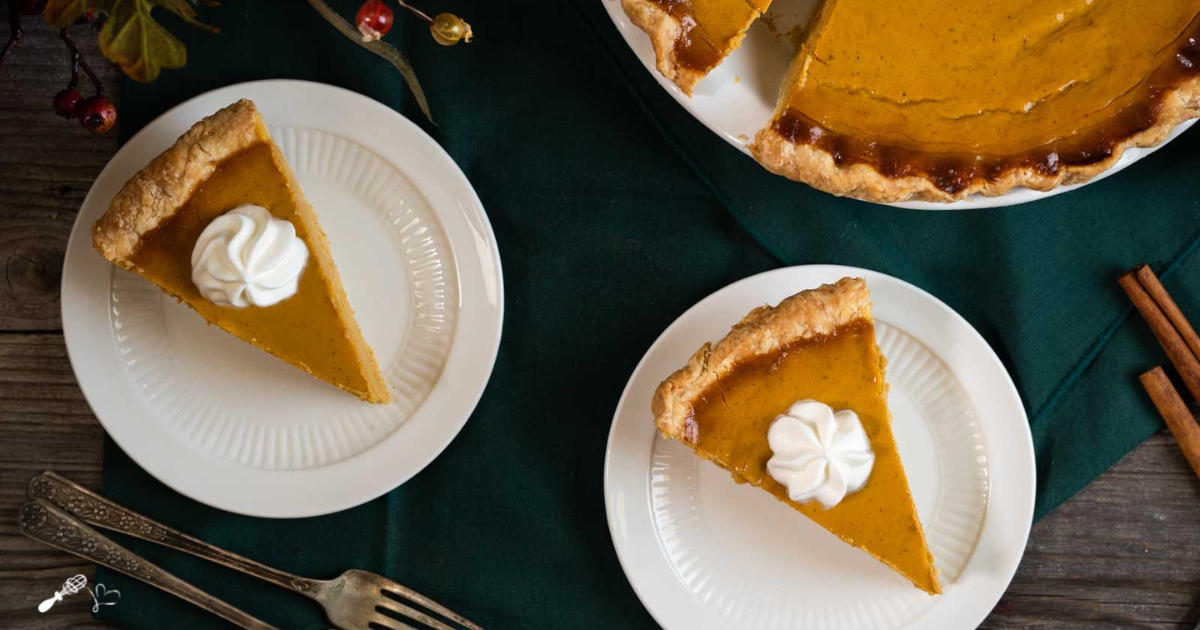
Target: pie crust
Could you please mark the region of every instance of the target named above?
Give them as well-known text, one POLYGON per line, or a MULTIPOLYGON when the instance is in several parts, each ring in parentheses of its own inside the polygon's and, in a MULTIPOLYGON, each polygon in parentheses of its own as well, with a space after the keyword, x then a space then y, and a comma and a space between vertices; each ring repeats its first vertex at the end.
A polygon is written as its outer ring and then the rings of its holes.
MULTIPOLYGON (((647 33, 654 49, 657 69, 664 76, 676 84, 686 95, 691 96, 694 88, 707 74, 712 68, 702 70, 691 68, 679 62, 675 48, 683 28, 680 20, 663 9, 661 5, 651 0, 621 0, 622 7, 632 23, 647 33)), ((738 47, 745 35, 744 31, 736 37, 728 41, 722 53, 722 57, 738 47)))
POLYGON ((174 215, 188 200, 196 189, 213 174, 221 163, 240 151, 269 138, 253 103, 248 100, 240 100, 197 123, 168 149, 126 183, 111 203, 109 209, 93 226, 93 245, 106 259, 128 269, 130 259, 137 250, 140 238, 174 215))
POLYGON ((770 353, 795 342, 829 335, 841 327, 857 321, 872 321, 869 293, 865 281, 860 278, 844 278, 836 283, 805 291, 787 298, 774 307, 762 306, 750 311, 716 346, 707 343, 689 359, 686 365, 662 382, 656 390, 651 404, 656 426, 664 436, 692 444, 697 438, 692 420, 693 406, 700 395, 713 383, 743 360, 770 353))
MULTIPOLYGON (((1126 104, 1113 109, 1102 122, 1086 121, 1078 128, 1063 128, 1017 152, 988 146, 951 153, 874 134, 857 119, 836 121, 831 130, 820 109, 789 120, 788 93, 794 85, 803 85, 805 78, 795 68, 817 60, 825 67, 830 61, 813 53, 798 55, 789 71, 771 124, 757 133, 748 151, 769 171, 837 195, 884 203, 915 200, 953 203, 974 194, 998 196, 1020 187, 1046 192, 1059 186, 1083 183, 1112 168, 1128 149, 1154 146, 1162 142, 1181 123, 1200 115, 1200 16, 1165 51, 1162 63, 1143 77, 1143 82, 1123 95, 1137 95, 1126 104)), ((713 67, 696 70, 681 62, 679 47, 689 41, 689 31, 702 28, 686 13, 692 0, 621 0, 626 15, 652 39, 658 71, 681 87, 687 95, 713 67)), ((745 32, 717 42, 723 56, 740 44, 745 32)), ((808 27, 819 24, 836 0, 824 0, 808 27)), ((856 90, 874 94, 872 85, 855 85, 856 90)), ((1101 104, 1088 111, 1099 114, 1109 106, 1101 104)), ((1108 29, 1098 31, 1096 37, 1112 37, 1108 29)), ((1060 93, 1076 84, 1072 80, 1058 89, 1060 93)), ((936 103, 939 96, 915 101, 936 103)), ((978 112, 991 111, 985 103, 978 112)), ((927 123, 937 128, 937 119, 927 123)), ((895 61, 903 64, 903 53, 895 61)), ((962 137, 971 137, 967 128, 962 137)))
POLYGON ((387 403, 391 398, 388 386, 379 369, 374 353, 363 337, 337 273, 332 254, 315 212, 304 198, 299 186, 251 100, 241 100, 196 123, 164 152, 129 180, 114 198, 105 214, 93 224, 93 247, 107 259, 152 281, 164 292, 189 305, 209 322, 302 370, 373 403, 387 403), (311 359, 314 353, 297 352, 295 344, 275 338, 275 343, 268 343, 262 329, 250 330, 246 326, 270 326, 279 331, 277 316, 265 316, 251 324, 241 320, 242 331, 232 328, 229 317, 193 301, 204 301, 175 284, 167 284, 153 270, 134 263, 146 237, 160 227, 169 229, 169 220, 180 212, 225 163, 239 158, 258 146, 266 146, 274 169, 286 182, 288 208, 294 208, 294 220, 305 226, 310 257, 308 264, 321 269, 316 281, 328 310, 329 321, 316 322, 339 342, 347 343, 348 350, 342 354, 331 346, 321 348, 324 356, 336 356, 334 370, 319 369, 311 359))
POLYGON ((652 397, 651 407, 656 427, 665 437, 680 440, 702 458, 729 472, 735 482, 749 484, 772 495, 853 547, 866 552, 932 596, 942 591, 894 437, 886 402, 888 388, 884 375, 886 359, 877 347, 868 289, 863 279, 847 278, 784 299, 776 307, 764 306, 753 310, 714 345, 705 344, 684 366, 661 383, 652 397), (766 438, 772 421, 799 398, 821 400, 858 413, 876 456, 870 482, 837 506, 827 509, 811 502, 792 502, 788 489, 769 473, 771 451, 766 438))
POLYGON ((705 74, 677 65, 674 53, 674 46, 679 34, 681 25, 677 19, 650 0, 620 0, 626 14, 634 24, 647 33, 650 38, 655 54, 657 69, 662 75, 671 80, 689 95, 705 74))
POLYGON ((988 196, 1002 195, 1019 186, 1046 192, 1058 186, 1084 183, 1115 165, 1126 149, 1159 145, 1181 123, 1200 116, 1200 74, 1163 94, 1154 124, 1115 143, 1103 152, 1105 157, 1089 163, 1077 165, 1062 165, 1050 170, 1041 165, 1013 167, 994 177, 971 180, 965 187, 938 186, 931 178, 919 175, 892 178, 881 173, 869 164, 861 163, 839 165, 832 154, 807 144, 791 142, 772 125, 758 132, 750 149, 753 156, 768 170, 833 194, 882 203, 916 200, 943 202, 956 201, 976 193, 988 196))

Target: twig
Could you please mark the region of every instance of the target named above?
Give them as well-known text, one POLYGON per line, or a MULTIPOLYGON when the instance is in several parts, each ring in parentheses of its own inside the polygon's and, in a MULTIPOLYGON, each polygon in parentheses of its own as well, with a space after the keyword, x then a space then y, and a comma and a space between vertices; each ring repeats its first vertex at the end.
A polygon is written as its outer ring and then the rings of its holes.
POLYGON ((11 51, 22 44, 24 33, 21 24, 18 4, 18 0, 9 0, 8 4, 9 10, 9 17, 10 35, 8 40, 0 52, 0 71, 2 71, 11 51))
POLYGON ((330 7, 322 0, 308 0, 310 5, 341 33, 355 43, 390 62, 401 74, 414 96, 421 111, 431 123, 433 122, 428 103, 411 63, 398 49, 381 41, 364 42, 362 37, 358 30, 330 7))
POLYGON ((432 23, 433 19, 427 14, 419 9, 408 4, 402 0, 395 0, 397 4, 411 13, 419 17, 428 23, 432 23))
POLYGON ((82 60, 82 56, 72 52, 70 56, 71 58, 71 78, 68 84, 68 89, 72 90, 76 90, 78 81, 80 68, 82 60))
POLYGON ((89 78, 95 89, 97 95, 104 95, 104 85, 90 67, 70 36, 68 28, 65 27, 60 30, 60 36, 66 45, 72 56, 72 74, 71 87, 74 89, 78 74, 78 68, 82 68, 89 78))

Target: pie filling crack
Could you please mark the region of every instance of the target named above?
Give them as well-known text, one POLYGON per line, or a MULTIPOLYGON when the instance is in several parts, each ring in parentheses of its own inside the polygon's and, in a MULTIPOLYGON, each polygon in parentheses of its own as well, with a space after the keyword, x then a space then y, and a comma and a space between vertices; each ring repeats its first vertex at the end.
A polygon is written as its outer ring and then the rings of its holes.
MULTIPOLYGON (((803 33, 794 61, 783 82, 774 114, 748 148, 766 169, 832 193, 881 202, 912 200, 954 201, 972 194, 1001 195, 1019 186, 1044 191, 1089 180, 1114 165, 1127 148, 1158 145, 1180 122, 1200 116, 1200 4, 1193 0, 1007 0, 919 0, 897 3, 880 0, 825 0, 803 33)), ((740 43, 748 27, 767 9, 769 0, 747 6, 747 0, 621 0, 632 22, 650 34, 659 70, 688 93, 740 43), (706 35, 701 46, 678 26, 685 19, 706 35)))

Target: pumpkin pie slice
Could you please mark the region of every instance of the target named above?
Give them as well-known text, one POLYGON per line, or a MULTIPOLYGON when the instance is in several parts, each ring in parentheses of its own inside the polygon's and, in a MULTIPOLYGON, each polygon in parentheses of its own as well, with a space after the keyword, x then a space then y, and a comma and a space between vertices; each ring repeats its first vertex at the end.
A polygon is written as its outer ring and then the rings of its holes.
POLYGON ((1157 145, 1183 120, 1200 116, 1200 3, 1195 0, 1026 0, 999 2, 992 0, 825 0, 809 27, 784 83, 771 124, 757 134, 750 151, 767 169, 831 193, 882 202, 910 200, 953 201, 974 193, 997 196, 1019 186, 1043 191, 1088 180, 1114 165, 1127 148, 1157 145))
POLYGON ((769 7, 771 0, 622 0, 622 7, 633 23, 649 35, 655 52, 657 69, 690 96, 695 86, 731 52, 739 46, 747 30, 769 7))
POLYGON ((343 288, 324 232, 278 147, 272 141, 254 103, 244 99, 199 122, 123 186, 104 215, 93 226, 93 245, 106 259, 145 278, 199 313, 206 321, 314 376, 372 403, 387 403, 391 397, 371 349, 365 342, 343 288))
POLYGON ((885 360, 876 344, 868 288, 863 280, 849 278, 786 298, 778 306, 754 309, 715 345, 705 344, 689 361, 656 389, 651 406, 658 431, 691 447, 698 455, 729 471, 735 481, 763 489, 854 547, 864 550, 929 594, 941 593, 938 576, 928 549, 891 428, 884 371, 885 360))

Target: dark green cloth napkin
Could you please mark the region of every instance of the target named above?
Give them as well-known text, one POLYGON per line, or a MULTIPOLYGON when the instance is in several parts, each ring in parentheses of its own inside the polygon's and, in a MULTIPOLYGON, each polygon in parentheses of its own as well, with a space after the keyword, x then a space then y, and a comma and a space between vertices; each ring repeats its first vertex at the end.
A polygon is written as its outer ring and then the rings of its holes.
MULTIPOLYGON (((1023 396, 1033 429, 1038 460, 1038 517, 1061 503, 1161 426, 1134 377, 1165 359, 1114 283, 1118 272, 1136 263, 1151 262, 1186 312, 1200 312, 1200 285, 1194 253, 1200 238, 1200 132, 1192 132, 1117 177, 1054 199, 1015 208, 952 213, 902 211, 833 197, 770 175, 693 120, 661 90, 620 39, 600 0, 428 2, 425 9, 454 11, 472 23, 476 41, 447 50, 434 44, 420 23, 401 15, 389 39, 411 55, 440 126, 422 125, 446 148, 473 183, 494 225, 504 266, 507 300, 503 342, 493 377, 470 423, 439 458, 403 487, 364 506, 316 519, 270 520, 235 516, 197 504, 163 487, 110 443, 106 451, 104 493, 111 498, 215 544, 283 569, 314 577, 332 577, 349 567, 378 571, 433 597, 489 628, 654 628, 628 584, 615 557, 604 516, 602 467, 611 416, 629 374, 655 337, 691 304, 732 281, 785 264, 836 263, 876 269, 914 283, 945 301, 976 326, 1005 362, 1023 396)), ((332 31, 303 1, 254 0, 202 12, 223 31, 215 36, 163 19, 189 46, 189 64, 149 85, 127 84, 120 105, 125 137, 166 109, 204 91, 245 80, 298 77, 338 85, 372 96, 419 122, 422 118, 394 70, 332 31)), ((283 590, 132 540, 130 546, 170 571, 283 628, 327 628, 319 608, 283 590)), ((100 617, 130 630, 225 628, 225 622, 126 577, 102 569, 97 579, 124 592, 119 605, 101 609, 100 617)), ((334 5, 351 17, 359 3, 344 1, 334 5)))

